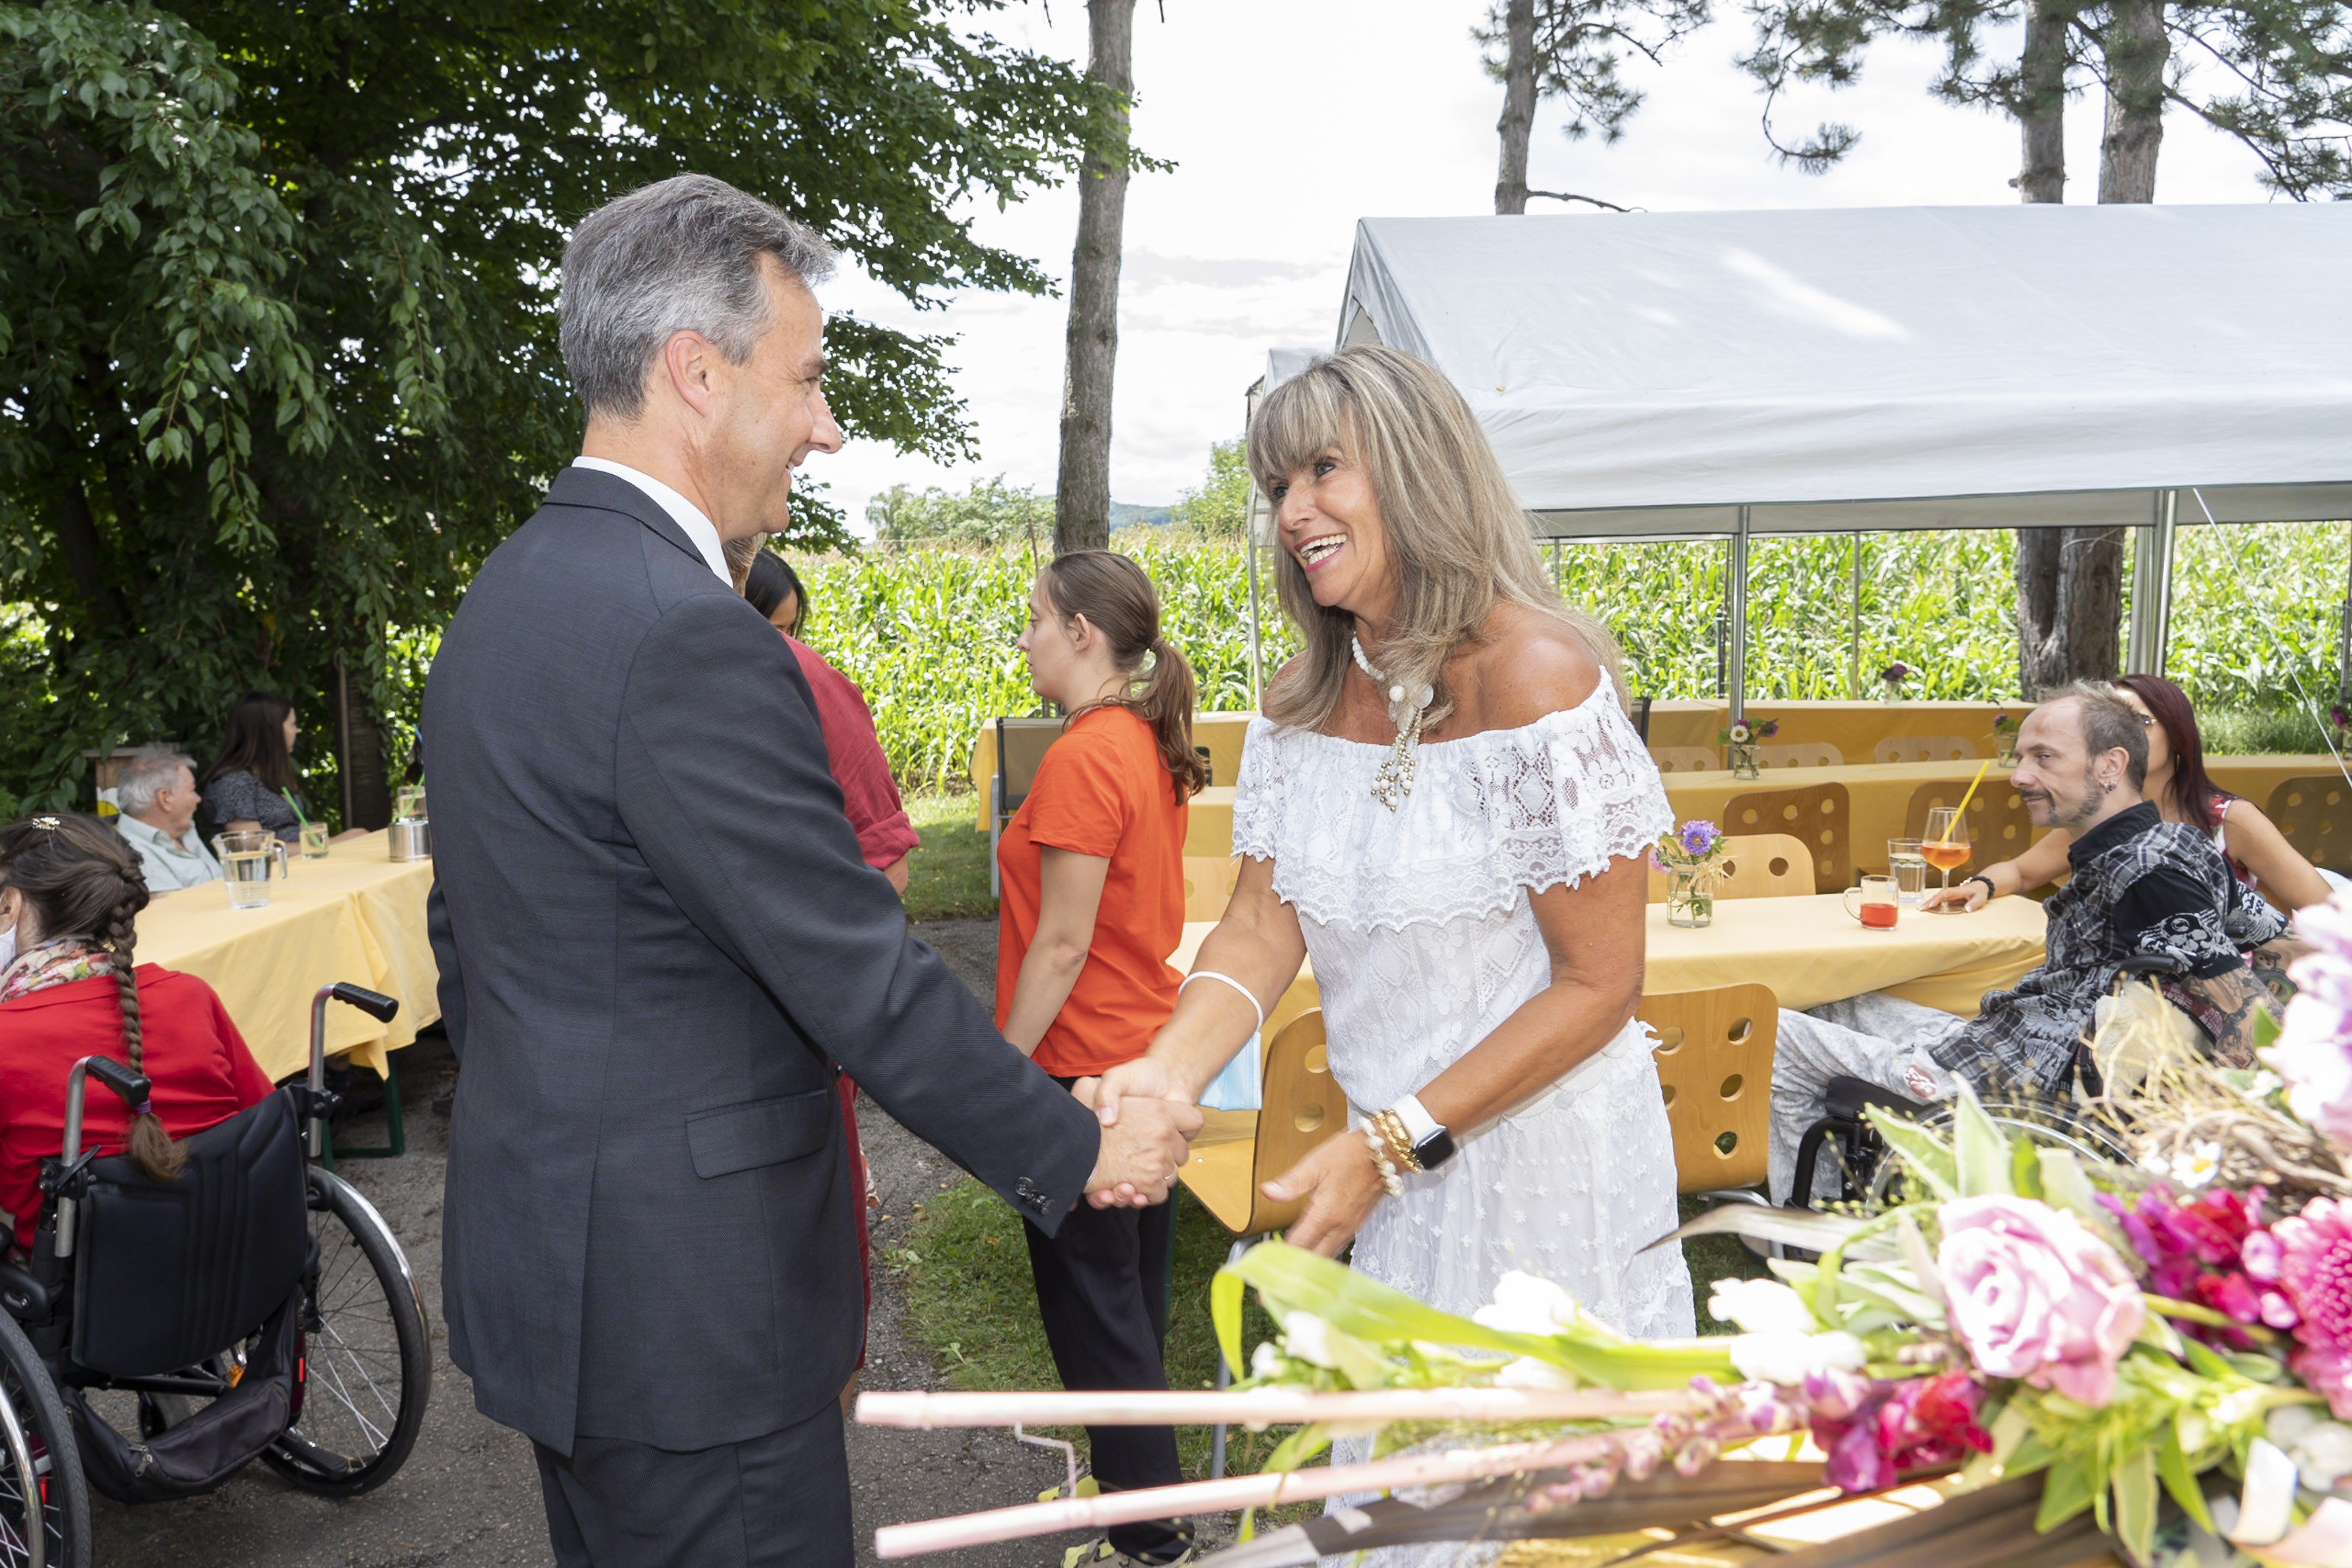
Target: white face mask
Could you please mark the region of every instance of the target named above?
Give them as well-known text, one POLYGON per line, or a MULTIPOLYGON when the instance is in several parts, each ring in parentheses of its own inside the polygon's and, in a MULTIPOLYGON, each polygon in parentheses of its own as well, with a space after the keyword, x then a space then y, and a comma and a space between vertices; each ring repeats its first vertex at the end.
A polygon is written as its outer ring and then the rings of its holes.
POLYGON ((0 931, 0 971, 4 971, 13 961, 16 947, 16 932, 13 924, 9 929, 0 931))

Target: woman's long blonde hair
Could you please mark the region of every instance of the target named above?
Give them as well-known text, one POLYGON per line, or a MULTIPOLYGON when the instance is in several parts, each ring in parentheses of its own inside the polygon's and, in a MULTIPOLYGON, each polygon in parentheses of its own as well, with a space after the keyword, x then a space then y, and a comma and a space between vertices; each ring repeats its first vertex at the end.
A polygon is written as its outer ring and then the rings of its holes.
MULTIPOLYGON (((1362 467, 1374 492, 1398 583, 1396 605, 1378 656, 1390 682, 1433 689, 1429 722, 1438 722, 1453 707, 1441 668, 1457 646, 1477 636, 1499 598, 1558 618, 1572 629, 1606 672, 1622 708, 1626 702, 1620 650, 1608 630, 1590 614, 1563 603, 1543 568, 1527 513, 1519 507, 1483 429, 1456 389, 1428 363, 1388 347, 1357 346, 1316 359, 1307 370, 1266 394, 1251 423, 1246 447, 1254 479, 1268 497, 1292 474, 1335 447, 1362 467)), ((1319 730, 1338 708, 1350 659, 1351 614, 1317 605, 1296 557, 1276 545, 1275 573, 1284 608, 1302 632, 1305 647, 1297 666, 1265 692, 1265 711, 1276 723, 1319 730)))

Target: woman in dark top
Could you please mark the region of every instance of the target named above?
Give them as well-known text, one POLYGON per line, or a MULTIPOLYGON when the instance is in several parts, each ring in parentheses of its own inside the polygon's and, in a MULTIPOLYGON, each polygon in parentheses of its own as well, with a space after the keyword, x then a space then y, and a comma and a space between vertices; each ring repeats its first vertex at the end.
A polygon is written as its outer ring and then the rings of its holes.
MULTIPOLYGON (((232 707, 220 752, 204 773, 200 785, 205 810, 218 831, 269 831, 290 845, 299 841, 300 823, 309 816, 290 755, 299 730, 292 704, 274 693, 249 690, 232 707)), ((335 836, 334 841, 361 836, 363 830, 352 829, 335 836)))

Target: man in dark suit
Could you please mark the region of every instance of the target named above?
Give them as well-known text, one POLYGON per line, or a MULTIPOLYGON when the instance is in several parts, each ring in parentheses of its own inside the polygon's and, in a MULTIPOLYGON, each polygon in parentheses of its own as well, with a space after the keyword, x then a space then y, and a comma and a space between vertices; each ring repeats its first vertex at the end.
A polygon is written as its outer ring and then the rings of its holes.
POLYGON ((583 220, 564 256, 561 341, 588 416, 583 459, 556 477, 541 510, 489 557, 447 629, 426 688, 422 740, 431 765, 437 877, 430 912, 444 1015, 462 1064, 446 1174, 444 1301, 453 1359, 473 1377, 478 1407, 535 1440, 556 1559, 566 1568, 849 1563, 853 1555, 838 1396, 862 1344, 860 1268, 835 1074, 845 1068, 888 1111, 1050 1232, 1076 1203, 1129 1184, 1163 1197, 1199 1115, 1182 1107, 1110 1131, 1003 1041, 929 948, 911 939, 890 884, 864 865, 831 776, 808 689, 785 645, 726 580, 721 542, 783 526, 792 468, 840 440, 822 395, 822 316, 810 287, 830 265, 825 246, 765 205, 715 180, 688 175, 637 191, 583 220))

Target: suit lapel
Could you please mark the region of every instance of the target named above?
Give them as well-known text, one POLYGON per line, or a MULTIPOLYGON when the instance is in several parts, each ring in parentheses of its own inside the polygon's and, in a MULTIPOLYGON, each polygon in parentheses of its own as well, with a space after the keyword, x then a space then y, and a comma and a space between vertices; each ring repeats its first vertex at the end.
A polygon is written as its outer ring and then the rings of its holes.
POLYGON ((556 476, 541 504, 588 508, 609 510, 630 516, 693 561, 708 571, 708 562, 658 501, 636 485, 618 476, 593 468, 568 466, 556 476))

